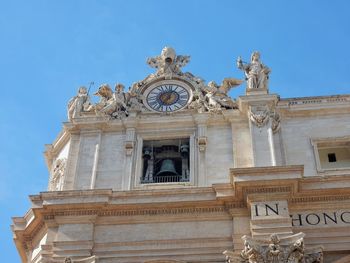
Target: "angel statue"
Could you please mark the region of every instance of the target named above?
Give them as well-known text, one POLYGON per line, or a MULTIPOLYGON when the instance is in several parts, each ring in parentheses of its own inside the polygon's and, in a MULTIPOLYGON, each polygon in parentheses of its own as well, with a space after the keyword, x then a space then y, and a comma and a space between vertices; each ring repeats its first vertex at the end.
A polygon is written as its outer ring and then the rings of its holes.
POLYGON ((93 109, 93 105, 91 104, 89 96, 86 87, 83 86, 78 89, 78 94, 71 99, 69 100, 67 108, 68 108, 68 119, 70 122, 74 118, 80 116, 80 113, 85 111, 86 112, 90 111, 93 109))
POLYGON ((213 110, 224 108, 228 109, 232 109, 236 107, 235 103, 228 95, 229 90, 234 87, 235 87, 239 85, 244 81, 233 78, 225 78, 220 86, 215 83, 214 81, 210 81, 208 84, 208 90, 206 96, 208 103, 209 108, 213 110))
POLYGON ((237 67, 242 70, 244 71, 246 77, 247 83, 247 89, 268 89, 268 82, 269 74, 271 71, 269 68, 260 62, 260 53, 256 51, 252 53, 251 58, 251 62, 249 63, 244 63, 241 58, 242 57, 238 57, 237 62, 237 67))

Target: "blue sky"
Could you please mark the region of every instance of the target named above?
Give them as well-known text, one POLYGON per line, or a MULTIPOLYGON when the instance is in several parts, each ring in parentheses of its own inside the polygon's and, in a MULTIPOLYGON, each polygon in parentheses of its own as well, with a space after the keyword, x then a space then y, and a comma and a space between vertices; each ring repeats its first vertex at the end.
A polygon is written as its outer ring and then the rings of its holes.
MULTIPOLYGON (((95 1, 85 0, 35 1, 0 1, 0 84, 1 88, 0 135, 0 208, 0 250, 4 262, 20 262, 10 232, 11 216, 23 216, 30 206, 28 195, 42 192, 47 188, 48 174, 43 157, 44 145, 52 142, 62 128, 62 122, 66 121, 66 103, 75 94, 79 86, 95 81, 94 91, 100 84, 121 82, 127 87, 154 71, 145 64, 146 57, 158 55, 163 47, 167 45, 174 47, 178 54, 191 55, 191 61, 184 69, 208 81, 213 80, 219 83, 225 77, 243 78, 243 73, 235 68, 235 60, 240 55, 247 62, 253 50, 260 50, 262 61, 272 69, 270 77, 270 92, 279 94, 282 98, 339 94, 349 93, 350 83, 350 58, 349 54, 350 38, 350 1, 322 1, 318 0, 292 1, 236 1, 230 0, 212 1, 196 0, 178 1, 161 0, 95 1)), ((244 94, 244 84, 231 92, 234 97, 244 94)))

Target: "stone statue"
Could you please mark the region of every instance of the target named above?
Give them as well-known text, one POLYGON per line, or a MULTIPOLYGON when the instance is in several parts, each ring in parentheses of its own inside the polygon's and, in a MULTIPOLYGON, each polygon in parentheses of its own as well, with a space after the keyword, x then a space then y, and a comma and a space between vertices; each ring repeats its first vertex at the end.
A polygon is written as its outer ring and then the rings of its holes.
POLYGON ((191 102, 188 107, 189 109, 193 109, 197 110, 198 113, 202 113, 208 110, 209 110, 209 106, 206 100, 205 96, 201 90, 195 90, 193 93, 193 97, 191 102))
POLYGON ((113 93, 111 89, 108 84, 102 84, 94 95, 95 95, 100 97, 100 101, 95 105, 95 110, 97 115, 110 114, 114 111, 113 98, 113 93))
POLYGON ((222 107, 228 109, 232 109, 237 107, 237 105, 233 101, 228 95, 229 90, 233 87, 239 86, 242 82, 242 81, 237 79, 231 78, 225 78, 222 83, 221 86, 217 85, 214 81, 210 81, 208 84, 208 91, 206 95, 208 102, 209 108, 214 109, 221 109, 222 107))
POLYGON ((140 96, 135 92, 131 89, 127 94, 129 98, 128 101, 127 106, 129 111, 145 111, 146 109, 142 103, 140 96))
POLYGON ((112 91, 108 84, 104 84, 100 86, 98 90, 94 95, 99 96, 100 100, 95 106, 95 110, 97 115, 104 116, 102 115, 107 115, 114 118, 119 118, 124 117, 128 115, 127 108, 127 97, 124 91, 124 86, 118 83, 115 87, 115 92, 112 91))
POLYGON ((127 97, 125 93, 124 92, 124 85, 117 83, 115 86, 115 91, 112 97, 113 98, 113 102, 115 106, 115 109, 113 114, 111 115, 114 117, 118 117, 122 116, 120 115, 122 112, 122 115, 128 115, 126 103, 127 103, 127 97))
POLYGON ((237 67, 242 70, 244 71, 246 77, 247 83, 247 89, 268 89, 268 82, 269 74, 271 71, 269 68, 260 62, 260 53, 256 51, 252 53, 251 58, 251 62, 249 63, 243 63, 241 57, 238 57, 237 62, 237 67))
POLYGON ((77 117, 80 116, 80 113, 85 111, 86 112, 90 111, 94 108, 90 101, 88 93, 87 88, 83 86, 78 89, 78 94, 71 99, 68 103, 68 120, 72 122, 72 119, 77 117))

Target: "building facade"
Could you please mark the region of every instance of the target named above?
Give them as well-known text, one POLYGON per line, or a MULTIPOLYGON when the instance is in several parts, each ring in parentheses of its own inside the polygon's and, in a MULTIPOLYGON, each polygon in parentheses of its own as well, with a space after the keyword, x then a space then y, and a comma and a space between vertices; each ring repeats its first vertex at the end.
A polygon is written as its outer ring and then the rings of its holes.
POLYGON ((144 79, 133 84, 126 93, 122 84, 117 84, 114 91, 106 84, 100 86, 94 95, 101 97, 98 103, 91 103, 86 87, 81 87, 68 104, 68 121, 63 124, 63 130, 51 145, 47 145, 45 155, 50 174, 48 191, 30 197, 32 206, 25 216, 13 218, 14 240, 23 262, 67 262, 138 263, 182 262, 186 263, 213 262, 303 262, 308 263, 325 262, 350 263, 350 95, 343 95, 285 99, 269 92, 268 81, 270 69, 261 63, 258 51, 253 53, 249 63, 245 63, 238 57, 237 66, 245 76, 245 81, 228 77, 219 85, 213 81, 206 83, 191 73, 181 71, 191 58, 176 54, 173 48, 165 47, 159 56, 148 58, 147 63, 156 70, 144 79), (229 98, 228 91, 246 81, 246 94, 236 99, 229 98))

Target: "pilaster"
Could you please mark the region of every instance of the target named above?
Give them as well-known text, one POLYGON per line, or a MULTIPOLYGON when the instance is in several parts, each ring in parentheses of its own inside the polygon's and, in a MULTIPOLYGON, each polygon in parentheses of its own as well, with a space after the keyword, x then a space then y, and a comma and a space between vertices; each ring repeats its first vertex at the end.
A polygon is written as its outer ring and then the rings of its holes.
POLYGON ((70 190, 74 189, 74 185, 76 177, 77 168, 80 154, 80 134, 78 133, 73 133, 75 134, 71 134, 71 140, 69 152, 67 160, 67 165, 66 167, 63 188, 62 190, 70 190))
POLYGON ((206 155, 207 139, 208 141, 207 134, 207 125, 208 119, 207 115, 196 114, 194 117, 197 128, 196 137, 196 143, 198 166, 198 186, 206 186, 207 182, 206 167, 206 155))
POLYGON ((136 153, 135 149, 136 143, 136 130, 137 122, 136 118, 137 114, 136 113, 132 113, 132 115, 126 120, 124 120, 125 132, 126 136, 125 137, 125 155, 124 172, 122 180, 122 190, 129 190, 131 189, 132 179, 133 178, 132 174, 134 169, 133 165, 133 161, 135 157, 136 153))
POLYGON ((282 150, 280 146, 281 142, 279 133, 280 131, 280 116, 276 109, 276 105, 279 99, 277 95, 273 94, 257 94, 249 95, 248 96, 240 97, 239 102, 240 111, 247 116, 251 138, 254 160, 254 166, 257 167, 282 165, 282 150))

